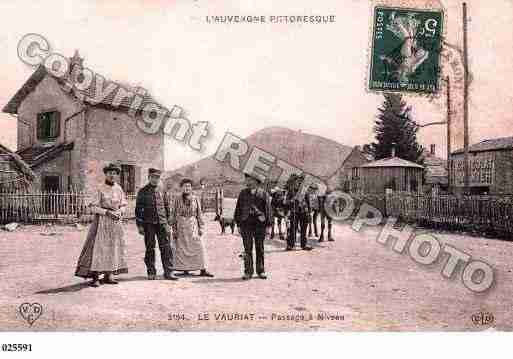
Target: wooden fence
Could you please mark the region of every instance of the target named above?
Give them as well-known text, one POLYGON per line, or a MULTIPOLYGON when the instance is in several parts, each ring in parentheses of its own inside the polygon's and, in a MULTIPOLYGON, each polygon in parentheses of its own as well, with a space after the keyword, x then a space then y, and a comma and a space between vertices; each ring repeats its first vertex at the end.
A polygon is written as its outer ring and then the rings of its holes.
MULTIPOLYGON (((61 192, 43 192, 39 191, 21 192, 0 192, 0 223, 18 222, 27 223, 50 221, 73 221, 87 222, 92 219, 92 215, 87 205, 91 202, 88 195, 80 191, 61 192)), ((125 212, 125 218, 129 219, 135 217, 135 195, 127 194, 128 207, 125 212)))
MULTIPOLYGON (((12 222, 27 223, 35 223, 48 221, 75 222, 88 222, 92 220, 93 216, 88 207, 90 200, 89 195, 81 191, 57 192, 25 191, 0 191, 0 224, 4 224, 12 222)), ((222 196, 222 191, 216 190, 201 192, 196 194, 200 198, 205 212, 212 211, 217 211, 219 201, 222 196)), ((136 194, 127 194, 128 207, 125 212, 125 219, 135 218, 136 194)), ((171 197, 180 194, 176 193, 170 193, 171 197)))
MULTIPOLYGON (((353 217, 357 214, 362 204, 366 204, 378 209, 381 213, 385 215, 386 211, 385 195, 371 194, 353 193, 349 193, 354 202, 355 207, 353 211, 353 217)), ((341 204, 344 206, 346 204, 341 204)))
POLYGON ((488 233, 496 236, 509 238, 513 237, 513 196, 459 196, 447 195, 443 196, 403 195, 392 194, 386 196, 386 215, 399 218, 407 222, 416 222, 423 225, 435 227, 484 233, 488 233))

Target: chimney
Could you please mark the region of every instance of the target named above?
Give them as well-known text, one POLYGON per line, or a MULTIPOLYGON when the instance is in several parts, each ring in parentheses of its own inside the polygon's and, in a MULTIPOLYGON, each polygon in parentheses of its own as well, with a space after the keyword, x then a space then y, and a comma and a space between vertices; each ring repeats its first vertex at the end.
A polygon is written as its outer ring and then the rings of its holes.
POLYGON ((435 144, 431 144, 430 147, 430 154, 434 156, 435 154, 436 145, 435 144))
POLYGON ((395 150, 396 143, 392 143, 391 151, 391 155, 392 159, 394 157, 396 157, 396 148, 395 150))

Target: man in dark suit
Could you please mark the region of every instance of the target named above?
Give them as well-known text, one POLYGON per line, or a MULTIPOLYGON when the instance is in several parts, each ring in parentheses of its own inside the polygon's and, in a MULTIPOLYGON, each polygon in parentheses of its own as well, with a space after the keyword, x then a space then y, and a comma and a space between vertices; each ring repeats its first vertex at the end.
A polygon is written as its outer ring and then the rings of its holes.
POLYGON ((298 229, 300 233, 300 244, 302 249, 308 251, 313 249, 307 244, 307 231, 311 209, 306 195, 300 193, 301 184, 304 180, 304 174, 292 174, 287 181, 286 186, 288 190, 286 202, 289 209, 290 225, 288 230, 286 251, 292 251, 295 247, 298 229))
POLYGON ((170 280, 174 280, 179 279, 173 274, 172 251, 170 243, 171 234, 169 201, 166 191, 165 193, 160 185, 161 170, 150 168, 148 172, 149 183, 138 192, 136 202, 136 223, 140 234, 144 236, 146 250, 144 260, 147 268, 148 280, 156 280, 155 255, 155 237, 157 237, 165 279, 170 280))
POLYGON ((264 239, 270 230, 271 222, 271 213, 270 198, 266 192, 260 187, 261 183, 260 179, 251 175, 245 174, 246 188, 241 191, 238 197, 234 215, 234 219, 238 226, 243 240, 244 252, 244 274, 243 279, 247 280, 251 278, 254 272, 253 263, 253 243, 255 247, 256 257, 256 272, 259 278, 263 279, 267 278, 264 267, 264 239))

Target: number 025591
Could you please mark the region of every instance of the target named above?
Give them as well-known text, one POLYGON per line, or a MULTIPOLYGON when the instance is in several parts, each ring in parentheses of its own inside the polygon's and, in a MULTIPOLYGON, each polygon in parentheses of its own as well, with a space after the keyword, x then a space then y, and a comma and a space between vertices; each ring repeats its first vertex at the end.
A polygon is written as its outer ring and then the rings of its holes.
POLYGON ((2 344, 1 347, 1 351, 4 352, 21 352, 32 351, 32 345, 30 344, 2 344))

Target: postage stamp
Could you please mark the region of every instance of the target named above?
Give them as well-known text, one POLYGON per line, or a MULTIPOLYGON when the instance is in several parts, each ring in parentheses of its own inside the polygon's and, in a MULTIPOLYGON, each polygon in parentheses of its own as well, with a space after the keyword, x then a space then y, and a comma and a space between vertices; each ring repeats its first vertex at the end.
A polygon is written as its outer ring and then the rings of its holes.
POLYGON ((439 90, 440 53, 443 30, 443 10, 426 10, 384 7, 375 7, 374 11, 372 44, 369 81, 369 89, 376 91, 395 91, 419 93, 435 93, 439 90))

